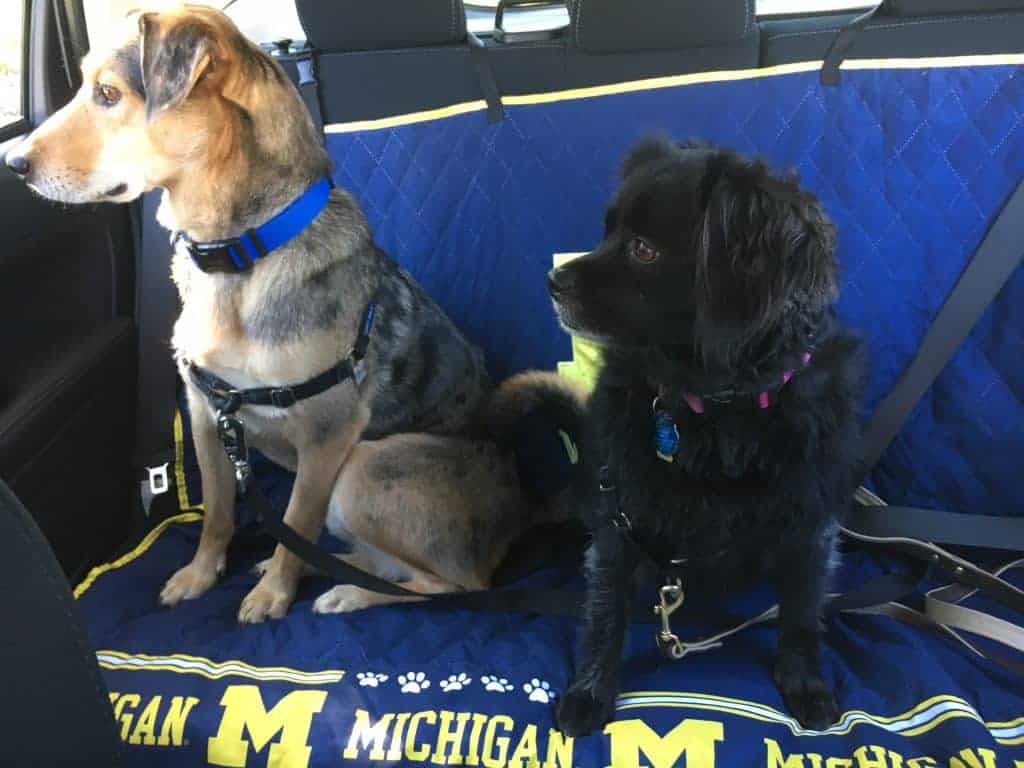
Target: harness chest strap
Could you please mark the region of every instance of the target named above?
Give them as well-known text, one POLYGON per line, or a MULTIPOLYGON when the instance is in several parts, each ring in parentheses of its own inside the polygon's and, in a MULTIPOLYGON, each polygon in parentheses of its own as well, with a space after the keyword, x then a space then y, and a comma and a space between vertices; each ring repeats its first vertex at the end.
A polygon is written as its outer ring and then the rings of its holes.
POLYGON ((280 408, 287 408, 302 400, 311 398, 351 378, 359 385, 365 378, 365 370, 362 364, 368 348, 376 312, 376 303, 372 300, 366 307, 362 316, 358 335, 349 355, 330 368, 299 384, 270 387, 238 389, 211 372, 189 361, 185 363, 192 380, 208 399, 213 407, 223 414, 233 414, 243 405, 273 406, 280 408))
POLYGON ((302 400, 314 397, 350 379, 359 387, 365 378, 364 359, 368 348, 376 311, 376 303, 372 300, 364 311, 356 341, 348 356, 332 367, 297 385, 243 389, 237 389, 211 372, 189 361, 184 361, 193 382, 207 398, 216 411, 218 436, 230 461, 234 467, 238 491, 243 496, 247 493, 253 476, 245 436, 244 422, 236 414, 242 405, 269 406, 287 408, 302 400))

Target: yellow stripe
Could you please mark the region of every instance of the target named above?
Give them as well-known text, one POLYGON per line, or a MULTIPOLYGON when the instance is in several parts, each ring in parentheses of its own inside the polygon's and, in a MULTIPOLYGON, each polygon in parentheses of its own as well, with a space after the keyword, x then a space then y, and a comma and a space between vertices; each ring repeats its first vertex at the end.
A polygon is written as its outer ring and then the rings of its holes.
MULTIPOLYGON (((852 715, 861 715, 885 723, 889 723, 909 718, 926 709, 940 703, 951 702, 967 706, 971 706, 969 702, 959 697, 952 695, 937 695, 920 703, 903 713, 892 716, 885 716, 875 715, 859 710, 851 710, 844 713, 840 719, 852 715)), ((642 696, 647 697, 661 696, 665 697, 682 696, 699 699, 770 709, 768 705, 762 703, 708 694, 673 691, 634 691, 621 693, 619 699, 642 696)), ((659 704, 643 706, 663 706, 659 704)), ((630 706, 642 706, 638 704, 630 706)))
POLYGON ((175 654, 156 656, 145 654, 128 654, 120 651, 102 650, 96 654, 110 656, 130 662, 136 659, 148 662, 172 661, 176 660, 205 664, 214 670, 186 668, 169 663, 149 663, 135 667, 113 663, 100 659, 98 664, 105 669, 120 671, 157 671, 200 676, 213 680, 228 676, 240 676, 260 680, 276 679, 299 683, 320 684, 340 681, 346 674, 345 670, 329 669, 313 672, 303 671, 285 667, 257 667, 238 660, 227 660, 218 662, 207 658, 182 654, 175 654), (227 667, 238 667, 231 670, 227 667))
POLYGON ((124 566, 142 555, 170 525, 178 523, 194 522, 202 519, 202 515, 194 512, 186 512, 166 519, 148 533, 136 547, 113 562, 102 564, 93 568, 74 590, 74 598, 79 598, 90 588, 98 577, 107 572, 124 566))
MULTIPOLYGON (((715 711, 738 716, 762 722, 786 725, 775 718, 747 711, 740 711, 733 708, 718 706, 712 703, 703 704, 695 703, 666 703, 654 705, 659 708, 678 709, 690 709, 704 711, 715 711)), ((649 703, 616 706, 616 711, 622 711, 652 707, 649 703)), ((782 713, 778 713, 779 717, 786 717, 782 713)))
MULTIPOLYGON (((597 86, 542 93, 503 97, 502 102, 508 106, 534 105, 701 84, 749 80, 820 70, 822 60, 791 63, 770 67, 697 73, 644 79, 597 86)), ((843 62, 840 68, 850 70, 890 70, 1019 65, 1024 63, 1024 54, 991 54, 965 56, 881 59, 851 59, 843 62)), ((458 115, 486 110, 486 102, 478 100, 435 109, 378 119, 326 125, 325 132, 340 134, 385 129, 442 119, 458 115)))
MULTIPOLYGON (((686 702, 639 703, 617 705, 616 711, 646 708, 668 708, 718 711, 763 722, 774 722, 780 725, 787 724, 779 720, 790 719, 786 714, 759 702, 706 694, 672 691, 633 691, 620 694, 620 699, 635 697, 684 697, 700 700, 700 703, 686 702), (737 710, 735 705, 750 707, 777 715, 778 719, 754 712, 737 710)), ((821 736, 837 736, 847 734, 858 725, 887 724, 910 718, 927 709, 943 702, 957 703, 971 708, 972 712, 956 711, 944 712, 927 722, 913 728, 893 733, 910 737, 927 733, 951 718, 966 718, 982 723, 989 731, 1024 724, 1024 717, 1005 722, 984 722, 975 713, 971 704, 960 697, 949 695, 937 695, 922 702, 903 713, 891 716, 874 715, 861 710, 850 710, 843 713, 836 722, 841 722, 852 716, 860 716, 863 720, 854 720, 841 730, 822 733, 806 733, 800 735, 821 736)), ((995 738, 996 742, 1006 745, 1024 744, 1024 735, 1010 738, 995 738)))
POLYGON ((340 682, 343 676, 304 677, 300 678, 282 674, 257 675, 240 670, 225 669, 212 672, 202 669, 183 669, 170 665, 150 664, 143 667, 134 667, 112 664, 100 660, 97 666, 112 671, 121 671, 166 672, 194 676, 198 676, 211 680, 217 680, 227 677, 242 677, 259 681, 289 682, 298 685, 322 685, 340 682))
POLYGON ((1007 728, 1024 725, 1024 716, 1011 721, 986 723, 988 726, 996 728, 1007 728))
POLYGON ((180 410, 176 408, 175 413, 173 427, 175 447, 175 480, 177 488, 179 508, 183 512, 191 510, 203 510, 202 504, 192 505, 189 500, 184 468, 184 437, 182 416, 180 410))
POLYGON ((966 718, 981 722, 979 718, 970 713, 958 711, 950 711, 942 714, 932 720, 925 723, 915 728, 899 732, 900 736, 913 737, 929 732, 948 720, 956 718, 966 718))
POLYGON ((141 653, 129 653, 104 649, 96 652, 128 660, 137 658, 149 661, 168 659, 176 659, 184 661, 205 663, 213 666, 236 665, 254 672, 273 672, 284 673, 298 676, 313 675, 317 676, 328 675, 345 675, 345 670, 328 669, 310 672, 282 666, 274 667, 255 666, 243 661, 235 659, 229 659, 217 661, 204 657, 178 653, 174 654, 153 655, 141 653))
MULTIPOLYGON (((756 712, 745 711, 712 703, 687 703, 667 703, 652 705, 661 708, 668 708, 716 711, 762 722, 772 723, 789 727, 792 732, 797 733, 795 729, 782 719, 790 716, 764 705, 756 705, 772 712, 776 717, 760 714, 756 712)), ((830 730, 826 732, 799 732, 800 736, 820 736, 824 737, 848 735, 855 727, 870 725, 884 725, 897 718, 888 718, 855 711, 845 713, 839 718, 840 722, 851 714, 862 714, 864 718, 852 721, 840 730, 830 730)), ((953 711, 944 713, 921 725, 909 730, 889 731, 895 735, 906 736, 916 736, 930 731, 946 720, 956 717, 980 721, 972 712, 953 711)), ((616 711, 621 711, 651 707, 651 704, 631 704, 616 707, 616 711)))
POLYGON ((503 104, 518 106, 540 104, 638 92, 701 84, 738 81, 765 78, 812 71, 820 68, 822 61, 808 61, 762 68, 705 72, 660 77, 538 94, 502 97, 503 104))
POLYGON ((879 69, 884 70, 971 67, 1006 66, 1024 64, 1024 54, 1014 53, 1012 54, 986 54, 938 57, 876 59, 849 59, 842 62, 841 69, 858 70, 879 69))
POLYGON ((325 133, 348 133, 396 127, 446 118, 468 113, 485 110, 487 106, 485 101, 475 101, 456 104, 441 108, 385 118, 347 123, 336 123, 325 126, 325 133))

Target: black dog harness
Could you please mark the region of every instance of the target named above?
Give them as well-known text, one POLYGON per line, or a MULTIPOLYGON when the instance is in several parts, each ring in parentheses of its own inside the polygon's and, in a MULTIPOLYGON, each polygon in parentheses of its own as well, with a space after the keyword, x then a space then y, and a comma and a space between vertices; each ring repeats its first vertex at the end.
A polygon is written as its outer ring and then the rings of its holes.
POLYGON ((364 311, 356 341, 348 356, 332 367, 297 385, 238 389, 209 371, 189 361, 185 363, 192 381, 205 396, 216 411, 218 435, 234 468, 238 491, 244 496, 248 491, 252 477, 243 422, 236 414, 242 405, 271 406, 283 409, 320 394, 350 379, 359 387, 365 378, 364 358, 368 348, 376 311, 376 303, 371 300, 364 311))
MULTIPOLYGON (((664 582, 659 591, 659 601, 654 607, 654 613, 660 619, 661 627, 656 636, 658 647, 667 658, 677 660, 694 650, 706 650, 711 647, 707 640, 692 644, 684 643, 671 629, 671 615, 681 607, 685 598, 680 571, 689 558, 671 558, 666 561, 657 557, 639 540, 630 517, 623 508, 614 476, 618 465, 613 456, 609 456, 608 462, 599 469, 598 489, 605 503, 605 518, 625 543, 656 568, 664 582)), ((660 407, 660 397, 656 396, 652 402, 653 430, 653 446, 658 459, 672 464, 681 449, 678 426, 669 412, 660 407)), ((684 401, 693 413, 699 416, 705 413, 705 402, 709 401, 719 404, 728 404, 746 397, 747 393, 730 389, 710 394, 698 395, 683 392, 684 401)), ((783 370, 779 381, 751 393, 759 410, 769 409, 776 401, 778 392, 798 373, 800 369, 783 370)), ((806 351, 800 356, 801 368, 807 367, 812 358, 812 352, 806 351)))

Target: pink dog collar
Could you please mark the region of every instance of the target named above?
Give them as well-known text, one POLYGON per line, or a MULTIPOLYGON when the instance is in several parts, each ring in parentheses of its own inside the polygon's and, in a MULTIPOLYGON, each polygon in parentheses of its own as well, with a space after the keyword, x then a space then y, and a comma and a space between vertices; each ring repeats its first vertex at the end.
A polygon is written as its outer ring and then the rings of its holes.
MULTIPOLYGON (((705 413, 705 398, 713 400, 720 399, 713 395, 702 396, 691 393, 684 393, 683 398, 689 407, 694 413, 699 415, 705 413)), ((756 400, 759 408, 763 410, 771 407, 775 401, 775 395, 772 391, 764 390, 756 395, 756 400)), ((797 372, 796 368, 782 372, 782 384, 779 389, 787 384, 797 372)), ((811 351, 805 351, 801 357, 802 367, 806 367, 812 358, 811 351)))

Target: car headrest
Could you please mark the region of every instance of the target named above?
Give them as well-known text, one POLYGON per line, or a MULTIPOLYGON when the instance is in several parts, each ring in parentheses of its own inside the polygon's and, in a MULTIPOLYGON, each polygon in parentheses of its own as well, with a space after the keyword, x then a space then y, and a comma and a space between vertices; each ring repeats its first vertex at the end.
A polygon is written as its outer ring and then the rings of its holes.
POLYGON ((466 19, 462 0, 296 0, 296 9, 310 44, 319 50, 331 52, 404 48, 460 43, 466 41, 466 19))
POLYGON ((746 38, 755 28, 754 0, 609 0, 569 0, 573 41, 579 48, 590 53, 602 53, 690 48, 731 43, 746 38))
POLYGON ((939 15, 955 13, 963 14, 1013 10, 1024 10, 1024 0, 887 0, 883 10, 887 15, 904 16, 918 16, 939 15))

